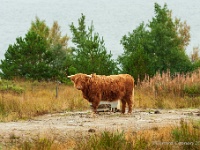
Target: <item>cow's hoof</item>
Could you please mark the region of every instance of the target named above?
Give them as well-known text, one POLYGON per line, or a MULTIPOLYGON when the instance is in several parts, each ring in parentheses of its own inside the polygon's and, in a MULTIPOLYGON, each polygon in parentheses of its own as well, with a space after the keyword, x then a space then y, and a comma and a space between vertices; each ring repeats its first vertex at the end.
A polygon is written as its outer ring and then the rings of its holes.
POLYGON ((132 112, 128 112, 127 115, 130 116, 132 115, 132 112))
POLYGON ((91 116, 91 118, 97 118, 98 116, 98 114, 96 113, 92 113, 91 116))
POLYGON ((120 116, 125 116, 125 113, 120 113, 120 116))

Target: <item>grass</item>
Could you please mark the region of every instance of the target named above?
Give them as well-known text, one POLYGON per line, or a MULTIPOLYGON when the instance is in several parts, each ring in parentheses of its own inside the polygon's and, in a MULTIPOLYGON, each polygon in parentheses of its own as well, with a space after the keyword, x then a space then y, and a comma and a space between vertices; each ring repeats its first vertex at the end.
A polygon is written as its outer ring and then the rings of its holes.
POLYGON ((0 121, 12 121, 22 119, 29 119, 36 116, 51 113, 70 111, 79 110, 84 110, 89 109, 89 105, 87 101, 83 99, 81 93, 73 87, 62 84, 59 84, 51 82, 47 83, 48 82, 38 82, 22 81, 18 81, 14 82, 15 86, 21 88, 19 89, 24 89, 22 93, 15 93, 11 90, 4 91, 0 91, 0 121))
POLYGON ((181 120, 179 125, 175 126, 159 127, 154 127, 150 129, 142 130, 136 132, 130 130, 125 132, 123 131, 104 131, 92 133, 84 135, 80 135, 76 137, 67 137, 64 139, 60 140, 56 137, 49 133, 44 136, 39 135, 35 138, 30 139, 20 140, 20 137, 13 135, 10 136, 10 143, 3 146, 8 149, 25 150, 61 150, 65 149, 76 150, 89 150, 87 149, 96 150, 111 150, 115 149, 122 150, 132 150, 132 149, 136 150, 157 149, 167 150, 180 149, 188 149, 195 150, 200 149, 200 122, 186 122, 181 120))
POLYGON ((77 145, 74 149, 81 150, 93 149, 94 150, 122 150, 120 149, 126 150, 133 149, 132 144, 128 141, 127 141, 125 137, 125 133, 123 132, 118 132, 120 131, 114 132, 104 131, 99 134, 95 134, 90 137, 86 138, 77 145))
POLYGON ((194 123, 190 124, 187 124, 189 123, 183 121, 182 119, 180 122, 180 127, 176 127, 176 128, 172 130, 172 137, 174 141, 180 145, 181 145, 182 150, 183 149, 199 149, 200 147, 200 133, 199 126, 195 126, 194 123))
MULTIPOLYGON (((175 127, 152 128, 152 129, 135 132, 134 131, 122 132, 115 132, 105 131, 98 133, 93 133, 82 137, 72 138, 67 138, 63 140, 60 140, 50 134, 45 136, 39 136, 33 139, 22 139, 14 134, 11 134, 8 144, 4 145, 0 143, 0 149, 2 149, 5 145, 7 149, 21 149, 25 150, 46 149, 50 150, 53 149, 57 150, 66 149, 95 149, 99 150, 104 149, 170 149, 200 149, 200 122, 187 122, 181 121, 179 126, 175 127)), ((85 110, 90 109, 88 102, 82 98, 82 94, 71 85, 60 84, 51 82, 24 81, 22 80, 12 81, 0 80, 0 120, 1 122, 31 119, 36 116, 43 115, 49 113, 55 113, 68 111, 85 110)), ((135 97, 134 108, 169 108, 173 109, 178 108, 200 108, 200 97, 199 93, 200 81, 200 70, 197 71, 186 75, 177 74, 176 76, 171 77, 169 72, 161 74, 163 75, 158 74, 152 78, 146 77, 143 82, 138 82, 138 84, 135 88, 135 97)))
MULTIPOLYGON (((134 149, 138 150, 143 149, 199 149, 200 147, 200 129, 199 131, 200 124, 196 122, 186 122, 182 120, 181 120, 179 125, 177 126, 172 126, 157 128, 159 127, 154 127, 150 129, 137 131, 139 132, 128 131, 124 134, 126 142, 125 142, 124 146, 128 144, 128 149, 134 149)), ((125 148, 126 150, 126 147, 121 148, 125 148)))
MULTIPOLYGON (((29 119, 36 116, 51 113, 79 110, 84 110, 89 109, 89 105, 87 101, 82 98, 81 92, 77 90, 71 85, 60 84, 51 82, 24 81, 22 80, 12 81, 0 80, 0 121, 10 121, 22 119, 29 119)), ((171 78, 170 71, 162 74, 157 74, 152 78, 147 76, 144 81, 138 83, 135 89, 135 95, 134 108, 167 108, 171 109, 178 108, 200 108, 200 97, 199 93, 200 83, 200 69, 194 72, 186 75, 181 74, 177 74, 171 78)))
POLYGON ((0 91, 3 92, 11 92, 15 94, 20 94, 24 92, 24 89, 23 88, 16 85, 15 84, 14 82, 6 80, 1 80, 0 78, 0 91))

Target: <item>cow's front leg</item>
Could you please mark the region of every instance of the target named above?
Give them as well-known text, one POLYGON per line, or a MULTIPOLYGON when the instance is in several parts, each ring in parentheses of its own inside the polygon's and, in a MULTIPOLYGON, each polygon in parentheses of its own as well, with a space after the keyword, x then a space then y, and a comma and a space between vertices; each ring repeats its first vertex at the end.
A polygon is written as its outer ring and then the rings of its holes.
POLYGON ((99 105, 100 101, 93 101, 92 104, 93 111, 96 115, 97 113, 97 109, 99 105))

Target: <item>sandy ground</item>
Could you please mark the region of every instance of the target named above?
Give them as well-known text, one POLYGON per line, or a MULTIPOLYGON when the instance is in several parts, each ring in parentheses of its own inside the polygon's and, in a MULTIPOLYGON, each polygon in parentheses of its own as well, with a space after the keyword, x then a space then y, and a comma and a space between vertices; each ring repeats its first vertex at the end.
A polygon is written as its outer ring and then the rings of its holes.
POLYGON ((76 137, 77 135, 88 134, 92 132, 98 132, 104 130, 109 130, 113 131, 118 130, 125 130, 135 131, 145 129, 150 129, 154 127, 161 127, 170 125, 174 126, 179 125, 180 119, 189 120, 193 119, 194 120, 200 120, 200 109, 185 109, 169 110, 139 109, 135 109, 132 114, 127 114, 123 115, 119 113, 102 112, 98 115, 94 117, 92 116, 90 111, 86 112, 70 112, 54 114, 50 114, 34 118, 34 119, 26 121, 10 122, 4 123, 0 123, 0 143, 6 142, 8 140, 12 138, 26 139, 35 137, 43 135, 51 135, 56 136, 60 138, 60 140, 64 139, 67 137, 72 136, 76 137))

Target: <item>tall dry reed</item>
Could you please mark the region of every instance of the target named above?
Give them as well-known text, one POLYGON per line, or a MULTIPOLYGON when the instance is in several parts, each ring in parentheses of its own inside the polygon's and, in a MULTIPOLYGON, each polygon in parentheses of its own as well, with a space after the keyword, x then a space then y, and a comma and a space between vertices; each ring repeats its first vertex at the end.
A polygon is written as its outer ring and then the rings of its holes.
POLYGON ((168 70, 166 73, 159 74, 161 73, 157 73, 154 77, 150 78, 149 76, 146 76, 144 80, 140 82, 140 80, 138 83, 136 87, 136 99, 135 97, 137 107, 146 107, 173 108, 194 107, 199 107, 200 95, 200 69, 191 73, 185 74, 180 74, 178 73, 172 76, 168 70))
POLYGON ((192 73, 184 74, 180 74, 178 73, 172 76, 169 71, 165 73, 159 74, 161 73, 157 73, 153 78, 151 78, 148 76, 145 77, 144 81, 143 81, 139 83, 139 87, 144 90, 149 92, 153 92, 159 94, 171 94, 177 96, 184 96, 184 94, 193 94, 191 93, 186 93, 189 91, 186 91, 186 87, 193 87, 194 85, 199 86, 200 84, 200 69, 192 73))

